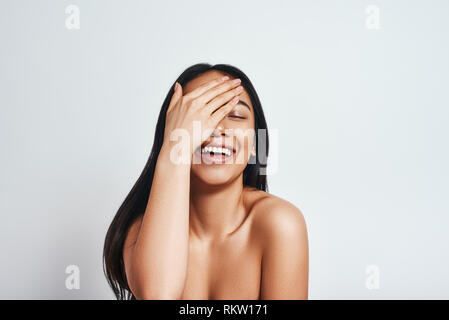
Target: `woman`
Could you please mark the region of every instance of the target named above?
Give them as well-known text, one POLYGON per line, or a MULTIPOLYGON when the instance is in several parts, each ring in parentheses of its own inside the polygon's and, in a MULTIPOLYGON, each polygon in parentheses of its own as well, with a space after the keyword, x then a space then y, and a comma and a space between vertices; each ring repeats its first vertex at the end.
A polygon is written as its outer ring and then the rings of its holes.
POLYGON ((290 203, 268 193, 263 159, 268 155, 268 142, 267 127, 259 99, 250 81, 242 71, 230 65, 197 64, 185 70, 178 78, 165 99, 158 118, 153 147, 147 163, 139 178, 119 209, 108 230, 104 248, 105 273, 109 283, 118 299, 308 299, 308 241, 305 221, 300 210, 290 203))

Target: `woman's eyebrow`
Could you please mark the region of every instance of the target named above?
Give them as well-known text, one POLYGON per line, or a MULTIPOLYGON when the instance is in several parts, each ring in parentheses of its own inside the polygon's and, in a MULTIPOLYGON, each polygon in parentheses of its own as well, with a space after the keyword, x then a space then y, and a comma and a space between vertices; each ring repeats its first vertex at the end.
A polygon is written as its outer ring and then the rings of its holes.
POLYGON ((241 104, 245 106, 250 110, 251 110, 250 106, 245 102, 242 100, 238 100, 240 101, 236 104, 241 104))

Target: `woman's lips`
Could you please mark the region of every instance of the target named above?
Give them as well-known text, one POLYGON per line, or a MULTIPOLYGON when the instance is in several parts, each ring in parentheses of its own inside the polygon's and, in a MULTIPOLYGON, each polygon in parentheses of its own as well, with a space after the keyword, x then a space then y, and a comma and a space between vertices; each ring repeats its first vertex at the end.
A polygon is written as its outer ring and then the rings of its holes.
POLYGON ((211 149, 214 148, 213 146, 209 146, 205 148, 198 148, 196 152, 196 156, 201 159, 201 163, 210 164, 220 164, 231 163, 233 162, 234 150, 230 148, 228 150, 227 147, 224 155, 223 152, 224 151, 220 151, 219 147, 215 147, 217 149, 211 149))

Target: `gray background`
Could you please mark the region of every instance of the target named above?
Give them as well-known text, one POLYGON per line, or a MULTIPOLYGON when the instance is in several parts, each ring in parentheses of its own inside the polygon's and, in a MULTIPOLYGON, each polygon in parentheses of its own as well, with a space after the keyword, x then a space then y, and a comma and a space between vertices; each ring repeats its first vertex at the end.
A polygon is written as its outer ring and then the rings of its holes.
POLYGON ((55 1, 10 1, 0 0, 0 149, 1 155, 0 178, 0 251, 1 255, 0 298, 113 299, 102 271, 101 255, 105 233, 114 214, 143 169, 151 148, 156 119, 164 97, 177 76, 187 67, 197 62, 228 63, 241 68, 252 80, 260 96, 270 129, 278 132, 278 170, 268 177, 271 192, 295 204, 304 214, 308 226, 310 246, 310 299, 342 299, 449 298, 448 162, 449 1, 316 1, 55 1), (65 267, 72 264, 80 266, 80 290, 68 290, 65 286, 65 267), (67 30, 65 8, 72 3, 80 8, 80 30, 67 30), (380 10, 380 30, 366 28, 367 5, 376 5, 380 10), (370 291, 365 284, 368 265, 378 265, 380 288, 370 291))

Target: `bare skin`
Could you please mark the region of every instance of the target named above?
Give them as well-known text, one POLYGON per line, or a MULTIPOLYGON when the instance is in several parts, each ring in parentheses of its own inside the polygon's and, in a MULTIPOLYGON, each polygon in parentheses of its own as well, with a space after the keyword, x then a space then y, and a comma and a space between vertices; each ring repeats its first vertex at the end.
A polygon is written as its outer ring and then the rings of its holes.
MULTIPOLYGON (((273 195, 243 185, 243 170, 247 164, 217 164, 210 166, 203 164, 174 164, 169 157, 173 144, 166 138, 159 156, 151 192, 145 214, 136 220, 128 232, 123 251, 126 272, 129 285, 137 299, 308 299, 308 243, 306 225, 301 211, 292 204, 273 195)), ((211 128, 202 139, 186 146, 192 159, 196 150, 207 140, 213 141, 220 137, 237 144, 236 153, 248 159, 253 140, 237 135, 230 136, 223 130, 229 128, 254 128, 254 114, 249 96, 245 90, 237 91, 239 84, 228 80, 218 80, 224 75, 216 71, 210 71, 192 80, 183 88, 179 87, 173 96, 166 122, 166 136, 175 128, 191 129, 191 121, 200 119, 205 127, 211 128), (232 100, 236 96, 250 107, 244 106, 232 100), (235 113, 240 117, 231 117, 235 113)))

